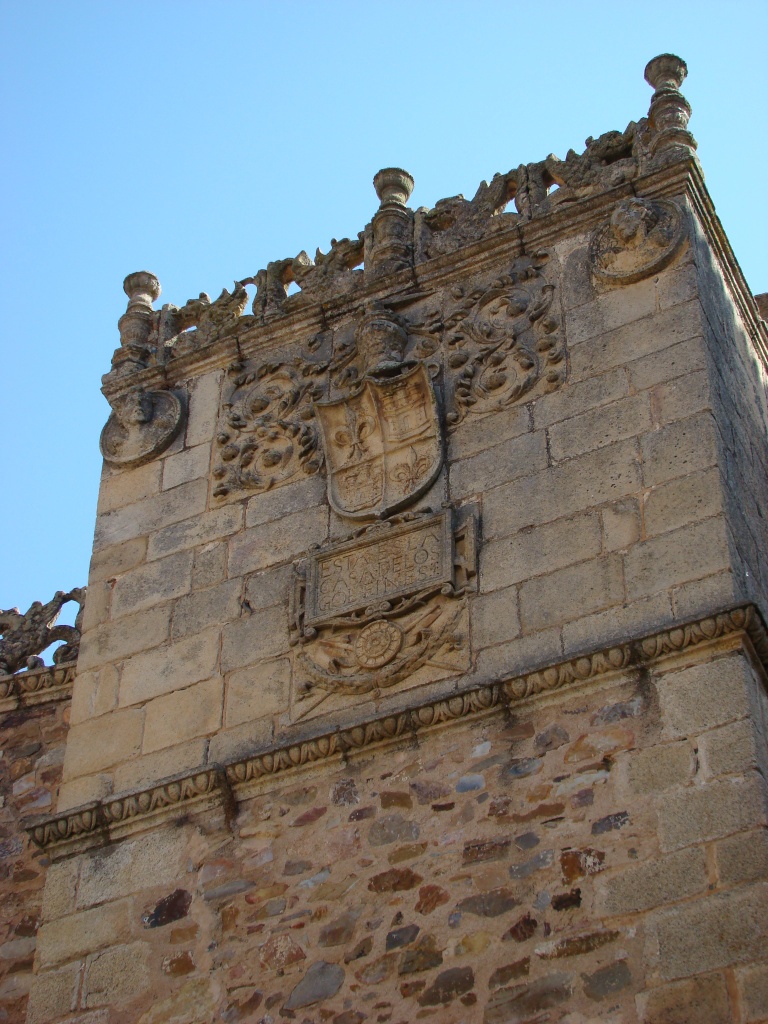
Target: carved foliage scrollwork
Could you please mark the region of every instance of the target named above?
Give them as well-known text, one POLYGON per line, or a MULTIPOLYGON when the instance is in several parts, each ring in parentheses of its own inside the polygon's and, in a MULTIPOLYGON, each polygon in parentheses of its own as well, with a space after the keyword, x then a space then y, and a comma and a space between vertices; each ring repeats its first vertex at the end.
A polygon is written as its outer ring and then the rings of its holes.
POLYGON ((470 413, 487 413, 513 404, 535 390, 550 391, 564 381, 567 367, 564 345, 559 330, 559 322, 552 310, 555 287, 546 281, 541 271, 549 256, 543 252, 517 259, 507 273, 503 274, 486 287, 477 287, 467 292, 460 286, 451 293, 457 303, 445 318, 445 364, 453 382, 453 398, 447 421, 452 425, 458 424, 470 413))
POLYGON ((303 363, 297 359, 292 363, 281 361, 264 363, 252 370, 243 361, 231 364, 228 371, 230 383, 223 402, 219 428, 216 439, 217 454, 214 472, 214 497, 222 498, 234 491, 262 492, 279 483, 284 483, 318 471, 324 459, 318 446, 319 436, 312 402, 322 396, 323 391, 314 374, 323 370, 322 364, 303 363))
POLYGON ((76 588, 69 592, 57 591, 52 599, 46 604, 35 600, 25 614, 21 614, 18 608, 0 610, 0 673, 9 675, 24 667, 34 669, 43 667, 43 660, 38 656, 51 644, 58 641, 65 641, 53 654, 54 665, 74 662, 78 655, 86 588, 76 588), (56 625, 63 605, 73 600, 80 606, 74 626, 56 625))

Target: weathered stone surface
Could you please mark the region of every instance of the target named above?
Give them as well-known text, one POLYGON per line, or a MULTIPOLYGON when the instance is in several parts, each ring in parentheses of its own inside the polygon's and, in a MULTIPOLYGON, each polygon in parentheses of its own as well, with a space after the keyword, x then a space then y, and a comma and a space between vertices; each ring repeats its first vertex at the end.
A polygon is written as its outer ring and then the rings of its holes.
POLYGON ((533 982, 495 990, 487 1001, 482 1024, 503 1024, 510 1020, 524 1020, 565 1002, 572 993, 572 982, 569 975, 560 973, 543 976, 533 982))
POLYGON ((702 1024, 731 1024, 732 1018, 725 980, 722 975, 707 975, 707 976, 661 986, 639 996, 640 1020, 645 1024, 688 1024, 693 1019, 702 1024))
POLYGON ((764 959, 768 951, 768 886, 764 883, 711 896, 663 913, 659 917, 655 928, 659 945, 659 968, 661 977, 666 980, 681 978, 735 964, 764 959))
POLYGON ((285 1004, 285 1009, 296 1009, 314 1004, 324 1000, 334 995, 342 985, 344 978, 344 969, 337 964, 328 963, 324 961, 319 961, 311 965, 298 985, 294 988, 285 1004))
POLYGON ((455 967, 440 973, 430 987, 420 996, 418 1001, 421 1006, 436 1006, 448 1003, 472 989, 474 985, 474 974, 471 967, 455 967))

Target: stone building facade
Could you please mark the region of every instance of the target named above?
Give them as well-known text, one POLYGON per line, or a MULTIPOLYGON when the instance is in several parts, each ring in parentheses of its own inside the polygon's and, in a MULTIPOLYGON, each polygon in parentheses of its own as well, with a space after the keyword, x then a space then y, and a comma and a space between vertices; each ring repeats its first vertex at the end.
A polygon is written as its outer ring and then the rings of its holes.
POLYGON ((358 238, 334 241, 329 252, 277 261, 218 296, 155 309, 161 286, 145 271, 125 278, 128 305, 104 390, 113 410, 100 439, 105 461, 84 616, 53 668, 22 666, 48 643, 53 612, 2 613, 6 795, 1 880, 10 910, 0 951, 0 1019, 38 1024, 278 1024, 601 1022, 605 1024, 756 1024, 768 1021, 768 840, 766 830, 768 607, 766 325, 716 218, 695 153, 681 59, 663 54, 645 68, 653 93, 647 118, 587 142, 585 152, 523 165, 429 209, 410 209, 411 176, 392 167, 375 175, 379 208, 358 238))

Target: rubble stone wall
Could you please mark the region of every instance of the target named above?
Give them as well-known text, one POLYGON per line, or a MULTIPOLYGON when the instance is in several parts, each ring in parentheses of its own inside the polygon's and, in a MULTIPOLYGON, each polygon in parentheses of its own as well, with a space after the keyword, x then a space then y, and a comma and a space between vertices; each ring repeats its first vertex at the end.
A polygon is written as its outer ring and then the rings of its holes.
POLYGON ((51 865, 29 1023, 130 1021, 140 1024, 297 1021, 306 1024, 433 1020, 445 1024, 538 1021, 716 1024, 766 1020, 768 916, 765 770, 768 757, 764 679, 745 650, 723 647, 668 659, 651 669, 617 673, 600 684, 531 700, 519 706, 298 772, 283 781, 259 783, 228 825, 220 810, 177 822, 51 865))
POLYGON ((55 808, 69 718, 68 695, 31 706, 5 698, 0 705, 0 850, 0 1019, 6 1024, 24 1024, 27 998, 31 983, 37 931, 40 923, 44 882, 49 861, 47 855, 30 841, 21 822, 31 815, 49 812, 55 808))

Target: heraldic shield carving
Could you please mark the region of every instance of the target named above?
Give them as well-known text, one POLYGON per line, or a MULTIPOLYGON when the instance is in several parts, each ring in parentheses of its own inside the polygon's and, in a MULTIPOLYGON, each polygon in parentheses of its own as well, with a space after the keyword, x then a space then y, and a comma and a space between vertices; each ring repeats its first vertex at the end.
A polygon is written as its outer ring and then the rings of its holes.
POLYGON ((358 393, 341 400, 314 404, 320 425, 327 464, 329 503, 341 516, 360 519, 381 518, 401 509, 415 500, 429 488, 439 473, 444 458, 436 397, 426 367, 419 364, 390 377, 367 374, 358 393))

